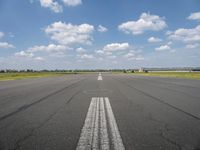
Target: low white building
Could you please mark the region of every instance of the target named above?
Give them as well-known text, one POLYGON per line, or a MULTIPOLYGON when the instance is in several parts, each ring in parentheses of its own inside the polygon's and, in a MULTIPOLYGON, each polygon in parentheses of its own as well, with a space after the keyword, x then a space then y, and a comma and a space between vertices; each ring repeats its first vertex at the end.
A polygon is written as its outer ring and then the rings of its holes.
POLYGON ((144 68, 140 68, 139 71, 140 72, 144 72, 144 68))

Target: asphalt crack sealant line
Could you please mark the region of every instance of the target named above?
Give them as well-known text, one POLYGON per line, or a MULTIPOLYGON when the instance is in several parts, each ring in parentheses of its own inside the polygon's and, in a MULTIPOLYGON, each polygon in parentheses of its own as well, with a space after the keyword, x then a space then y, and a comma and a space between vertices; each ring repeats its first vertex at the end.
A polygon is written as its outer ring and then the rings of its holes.
POLYGON ((82 129, 78 144, 76 150, 108 150, 112 148, 112 149, 117 150, 125 150, 118 128, 112 109, 108 98, 106 96, 105 98, 101 97, 93 97, 90 104, 85 121, 84 125, 82 129), (111 132, 108 132, 108 128, 109 130, 111 132))

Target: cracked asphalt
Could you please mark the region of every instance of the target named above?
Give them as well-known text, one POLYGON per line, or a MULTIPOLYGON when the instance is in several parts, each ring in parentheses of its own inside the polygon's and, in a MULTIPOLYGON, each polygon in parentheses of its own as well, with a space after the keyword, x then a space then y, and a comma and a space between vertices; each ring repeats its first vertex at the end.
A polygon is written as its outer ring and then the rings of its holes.
POLYGON ((109 98, 124 146, 128 150, 200 150, 200 80, 153 77, 138 76, 127 74, 120 74, 102 73, 103 80, 99 81, 97 72, 92 74, 69 75, 58 77, 4 81, 0 81, 0 150, 74 150, 76 148, 89 106, 92 97, 109 97, 109 98))

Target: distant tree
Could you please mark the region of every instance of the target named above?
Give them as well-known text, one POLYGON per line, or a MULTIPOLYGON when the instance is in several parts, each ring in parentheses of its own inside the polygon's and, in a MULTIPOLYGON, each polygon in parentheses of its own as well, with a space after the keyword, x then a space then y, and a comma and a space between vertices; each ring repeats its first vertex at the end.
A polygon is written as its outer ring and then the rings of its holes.
POLYGON ((27 72, 33 72, 33 70, 31 69, 27 69, 27 72))

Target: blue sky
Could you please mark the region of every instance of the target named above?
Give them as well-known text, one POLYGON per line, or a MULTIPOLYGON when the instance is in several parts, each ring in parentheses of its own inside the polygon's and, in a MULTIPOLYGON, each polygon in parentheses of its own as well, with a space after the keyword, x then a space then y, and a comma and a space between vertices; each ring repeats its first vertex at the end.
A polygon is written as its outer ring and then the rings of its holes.
POLYGON ((152 67, 200 67, 200 0, 169 0, 165 1, 157 0, 19 0, 0 0, 0 69, 94 69, 127 68, 152 67))

